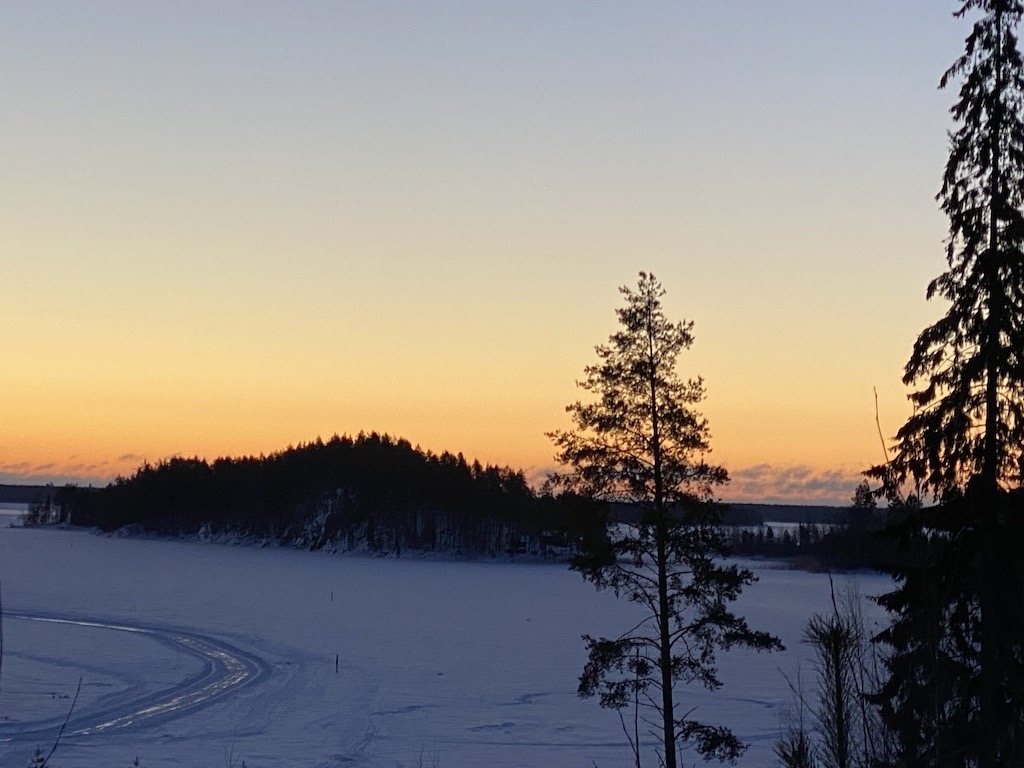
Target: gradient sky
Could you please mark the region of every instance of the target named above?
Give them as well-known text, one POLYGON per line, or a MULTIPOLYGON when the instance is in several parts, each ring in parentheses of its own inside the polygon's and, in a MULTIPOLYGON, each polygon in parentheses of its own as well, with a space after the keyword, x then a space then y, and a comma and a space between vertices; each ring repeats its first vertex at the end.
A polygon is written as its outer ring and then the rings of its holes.
POLYGON ((564 406, 578 397, 575 382, 614 327, 619 287, 652 270, 665 285, 668 316, 695 321, 696 345, 681 358, 681 373, 705 377, 714 458, 734 475, 725 498, 847 502, 863 468, 882 459, 872 389, 877 386, 883 431, 891 436, 910 413, 900 375, 917 333, 946 309, 923 298, 927 281, 943 270, 945 223, 934 201, 945 156, 951 92, 936 91, 939 76, 961 49, 968 23, 950 18, 955 2, 871 0, 575 0, 511 2, 97 2, 4 3, 0 36, 0 266, 0 482, 103 481, 164 457, 263 454, 333 433, 384 430, 436 451, 447 450, 539 474, 553 462, 545 431, 569 426, 564 406))

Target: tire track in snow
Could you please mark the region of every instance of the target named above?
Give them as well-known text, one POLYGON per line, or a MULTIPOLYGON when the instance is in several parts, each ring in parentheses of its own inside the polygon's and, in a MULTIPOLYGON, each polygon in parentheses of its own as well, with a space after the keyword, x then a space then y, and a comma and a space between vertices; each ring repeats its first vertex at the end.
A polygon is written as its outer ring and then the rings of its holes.
MULTIPOLYGON (((147 637, 200 660, 204 666, 202 672, 171 688, 157 691, 113 707, 101 707, 73 714, 65 732, 65 737, 86 737, 177 718, 220 699, 241 688, 258 682, 270 672, 270 666, 265 661, 223 641, 194 632, 164 627, 136 625, 57 615, 4 613, 5 620, 29 621, 116 631, 147 637)), ((4 725, 0 725, 0 742, 27 741, 55 733, 53 718, 42 721, 4 725)))

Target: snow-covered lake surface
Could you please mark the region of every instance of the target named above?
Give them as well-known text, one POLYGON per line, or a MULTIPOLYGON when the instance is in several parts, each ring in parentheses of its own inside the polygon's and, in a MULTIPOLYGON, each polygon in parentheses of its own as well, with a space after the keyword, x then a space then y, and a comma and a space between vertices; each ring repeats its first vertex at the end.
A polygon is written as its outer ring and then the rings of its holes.
POLYGON ((0 502, 0 527, 5 528, 14 525, 20 525, 21 519, 28 510, 29 504, 23 504, 0 502))
MULTIPOLYGON (((487 766, 613 768, 632 764, 617 715, 574 694, 585 655, 580 634, 616 636, 635 624, 636 608, 596 590, 562 565, 379 558, 180 542, 113 538, 82 531, 0 527, 0 570, 5 614, 3 674, 0 683, 0 765, 24 765, 37 745, 49 749, 81 677, 82 686, 75 712, 51 764, 58 768, 128 765, 137 755, 143 768, 247 766, 251 768, 436 766, 443 768, 487 766)), ((777 633, 788 651, 767 656, 737 651, 720 657, 724 687, 715 693, 685 688, 681 700, 705 721, 727 724, 752 746, 739 765, 773 766, 772 746, 792 697, 780 669, 792 675, 800 662, 809 678, 809 651, 798 641, 808 616, 831 609, 828 577, 754 563, 760 581, 746 590, 740 608, 754 627, 777 633)), ((852 578, 864 596, 886 591, 888 578, 868 573, 852 578)), ((836 586, 847 587, 852 577, 839 576, 836 586)))

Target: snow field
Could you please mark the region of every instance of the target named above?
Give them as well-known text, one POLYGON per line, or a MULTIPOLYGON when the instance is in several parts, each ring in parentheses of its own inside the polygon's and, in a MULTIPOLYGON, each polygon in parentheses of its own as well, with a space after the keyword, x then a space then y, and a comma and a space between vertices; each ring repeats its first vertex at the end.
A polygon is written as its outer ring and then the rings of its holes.
MULTIPOLYGON (((255 768, 359 766, 373 768, 437 764, 441 768, 475 767, 626 766, 632 760, 616 714, 575 696, 577 677, 586 657, 580 634, 616 636, 638 620, 638 608, 594 589, 560 564, 423 559, 414 555, 397 559, 101 536, 89 532, 0 528, 0 575, 6 613, 38 613, 178 629, 221 640, 259 659, 268 674, 200 708, 90 736, 65 737, 53 763, 62 768, 126 765, 137 755, 145 768, 181 766, 220 768, 230 760, 255 768)), ((5 623, 5 657, 0 702, 0 725, 60 722, 69 702, 56 696, 73 693, 80 675, 84 684, 76 715, 95 707, 168 689, 196 674, 196 660, 149 636, 134 637, 104 630, 8 619, 5 623)), ((806 684, 810 680, 809 649, 798 642, 808 616, 832 609, 827 576, 754 565, 761 581, 747 589, 739 608, 755 628, 775 631, 788 647, 783 654, 728 653, 719 658, 724 687, 716 693, 684 688, 681 703, 706 721, 727 724, 752 745, 741 766, 770 766, 781 714, 793 699, 779 668, 792 676, 801 663, 806 684)), ((0 765, 22 765, 32 753, 25 743, 0 743, 0 765)), ((889 580, 875 574, 857 577, 863 596, 885 591, 889 580)))

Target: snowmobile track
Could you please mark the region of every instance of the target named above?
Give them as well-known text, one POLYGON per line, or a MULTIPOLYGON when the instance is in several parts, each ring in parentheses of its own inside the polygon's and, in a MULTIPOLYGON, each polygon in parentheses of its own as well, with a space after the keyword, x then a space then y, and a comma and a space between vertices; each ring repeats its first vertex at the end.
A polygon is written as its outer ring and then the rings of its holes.
MULTIPOLYGON (((4 620, 41 622, 131 633, 149 638, 200 660, 203 670, 177 685, 134 698, 114 706, 99 706, 73 712, 62 737, 63 741, 76 740, 104 734, 112 731, 153 725, 177 718, 258 682, 270 674, 270 665, 265 661, 222 640, 180 628, 142 625, 65 615, 54 615, 5 612, 4 620)), ((0 743, 53 741, 64 718, 43 721, 0 725, 0 743)))

